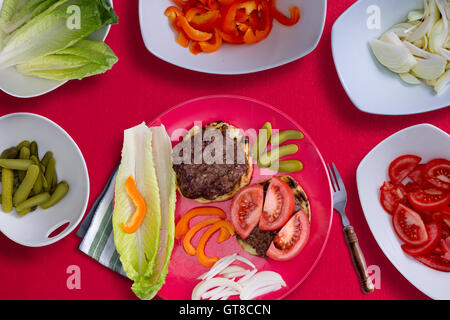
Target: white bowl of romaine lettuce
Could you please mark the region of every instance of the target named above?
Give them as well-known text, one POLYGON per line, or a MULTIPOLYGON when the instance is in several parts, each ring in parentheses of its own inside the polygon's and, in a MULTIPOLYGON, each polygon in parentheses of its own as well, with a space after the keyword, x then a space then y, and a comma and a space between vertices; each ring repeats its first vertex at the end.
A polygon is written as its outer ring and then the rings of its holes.
POLYGON ((69 80, 82 78, 105 72, 111 68, 118 60, 113 51, 103 42, 108 34, 111 24, 116 24, 118 19, 112 8, 112 0, 0 0, 0 89, 13 96, 23 98, 35 97, 49 92, 61 86, 69 80))

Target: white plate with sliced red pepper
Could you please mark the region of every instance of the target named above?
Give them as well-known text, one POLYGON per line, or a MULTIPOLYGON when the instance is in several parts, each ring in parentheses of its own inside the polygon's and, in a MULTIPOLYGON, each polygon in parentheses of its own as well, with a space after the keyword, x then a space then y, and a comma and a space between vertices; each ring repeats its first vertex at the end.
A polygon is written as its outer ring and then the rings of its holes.
POLYGON ((312 52, 318 44, 323 31, 326 15, 327 0, 267 0, 261 1, 249 0, 245 1, 231 0, 208 1, 200 0, 163 0, 157 1, 139 0, 139 14, 142 37, 148 50, 160 59, 183 68, 213 74, 246 74, 274 68, 296 60, 312 52))
POLYGON ((450 299, 450 135, 438 128, 428 124, 421 124, 403 130, 386 139, 372 150, 363 160, 358 168, 357 175, 358 191, 366 219, 372 232, 380 247, 391 262, 414 286, 433 299, 450 299))

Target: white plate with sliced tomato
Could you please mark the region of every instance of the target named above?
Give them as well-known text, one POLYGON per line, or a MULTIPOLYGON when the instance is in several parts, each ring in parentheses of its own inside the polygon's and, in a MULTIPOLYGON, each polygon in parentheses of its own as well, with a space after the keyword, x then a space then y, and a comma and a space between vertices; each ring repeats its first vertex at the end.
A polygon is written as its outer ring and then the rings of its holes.
POLYGON ((358 190, 365 217, 374 236, 383 252, 394 265, 414 286, 433 299, 450 299, 450 137, 448 133, 434 126, 427 124, 421 124, 402 130, 383 141, 370 152, 361 162, 357 171, 358 190))
MULTIPOLYGON (((328 175, 321 154, 307 133, 291 118, 273 107, 252 99, 235 96, 210 96, 189 101, 170 109, 152 122, 151 125, 163 124, 175 147, 180 141, 176 137, 176 132, 189 130, 196 124, 204 125, 218 121, 223 121, 246 132, 252 129, 259 130, 266 122, 270 122, 274 129, 302 131, 303 139, 290 142, 299 146, 298 152, 282 158, 285 160, 299 159, 303 164, 303 170, 297 172, 287 173, 301 185, 309 200, 311 220, 304 219, 300 222, 308 225, 308 236, 298 240, 300 247, 295 257, 282 257, 274 255, 277 260, 252 255, 243 250, 237 241, 236 235, 221 240, 222 233, 218 232, 212 234, 205 242, 202 238, 207 232, 207 228, 199 230, 189 240, 198 252, 203 241, 204 260, 212 257, 223 258, 236 253, 241 257, 247 259, 260 271, 272 271, 278 273, 286 284, 279 290, 255 298, 258 299, 281 299, 285 297, 300 285, 312 271, 319 260, 327 241, 332 221, 332 198, 328 175)), ((198 277, 211 270, 200 262, 199 255, 189 255, 183 244, 184 238, 176 239, 165 284, 157 294, 164 299, 191 299, 193 290, 200 281, 198 277)), ((187 198, 178 193, 175 214, 175 223, 179 226, 180 219, 192 209, 214 207, 216 212, 224 212, 220 218, 227 222, 233 222, 233 199, 238 200, 243 191, 262 206, 262 195, 253 197, 253 189, 256 189, 256 196, 263 187, 258 183, 273 178, 274 174, 278 176, 287 174, 267 173, 254 164, 252 178, 246 190, 242 189, 230 200, 203 204, 187 198)), ((194 228, 199 222, 214 218, 214 217, 194 216, 190 222, 190 229, 194 228)), ((249 136, 250 144, 254 143, 254 137, 249 136)), ((236 234, 244 232, 235 227, 236 234)), ((289 221, 297 215, 293 213, 289 221)), ((286 236, 290 240, 289 231, 286 236)))

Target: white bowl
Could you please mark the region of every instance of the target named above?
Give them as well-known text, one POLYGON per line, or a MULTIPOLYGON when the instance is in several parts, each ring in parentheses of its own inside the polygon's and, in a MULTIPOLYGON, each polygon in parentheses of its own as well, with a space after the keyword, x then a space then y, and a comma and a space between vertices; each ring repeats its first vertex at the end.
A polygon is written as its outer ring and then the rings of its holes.
POLYGON ((380 64, 372 53, 368 43, 372 39, 377 38, 393 25, 407 20, 407 15, 410 10, 423 8, 423 0, 359 0, 337 19, 332 30, 332 48, 335 65, 342 84, 349 97, 358 109, 368 113, 390 115, 416 114, 450 106, 450 88, 444 93, 437 96, 432 88, 424 84, 414 86, 406 84, 397 75, 380 64), (382 24, 380 29, 368 29, 367 22, 378 7, 382 24))
MULTIPOLYGON (((11 67, 4 70, 0 70, 0 90, 12 96, 20 98, 30 98, 42 95, 52 91, 66 83, 66 82, 51 80, 28 76, 25 76, 16 71, 15 67, 11 67)), ((87 39, 95 41, 104 41, 109 31, 111 26, 109 25, 98 30, 87 37, 87 39)), ((5 0, 0 0, 0 9, 4 1, 5 0)), ((108 0, 111 5, 112 7, 112 0, 108 0)))
POLYGON ((392 217, 384 211, 379 200, 379 189, 384 181, 388 181, 388 166, 398 156, 406 154, 415 154, 422 157, 424 163, 436 158, 443 158, 450 159, 450 136, 445 132, 429 124, 420 124, 400 131, 386 139, 374 148, 361 162, 357 170, 357 181, 358 191, 362 207, 368 224, 378 244, 384 253, 401 274, 418 289, 433 299, 450 299, 450 274, 431 269, 405 254, 400 247, 402 243, 395 234, 392 224, 392 217))
POLYGON ((46 246, 62 239, 75 229, 81 220, 88 204, 89 194, 89 180, 87 168, 81 151, 69 135, 60 127, 50 120, 38 115, 27 113, 16 113, 0 117, 0 151, 13 146, 24 140, 34 140, 38 143, 40 159, 48 151, 52 151, 56 160, 56 168, 59 181, 65 180, 69 185, 70 191, 58 204, 47 210, 38 209, 21 218, 14 209, 12 213, 5 213, 0 210, 0 231, 12 240, 25 246, 36 247, 46 246), (68 224, 63 231, 53 237, 49 237, 53 231, 66 224, 68 224))
POLYGON ((187 69, 214 74, 243 74, 261 71, 283 65, 303 57, 313 51, 321 38, 326 16, 326 0, 280 0, 276 2, 280 10, 287 13, 290 6, 295 5, 299 7, 301 12, 301 19, 296 25, 289 27, 284 26, 275 21, 273 28, 268 38, 256 44, 250 45, 233 45, 225 44, 215 53, 194 55, 187 49, 182 47, 176 43, 176 35, 164 13, 167 7, 175 5, 172 0, 160 0, 156 1, 140 0, 139 5, 139 16, 142 36, 147 49, 157 57, 170 63, 187 69))

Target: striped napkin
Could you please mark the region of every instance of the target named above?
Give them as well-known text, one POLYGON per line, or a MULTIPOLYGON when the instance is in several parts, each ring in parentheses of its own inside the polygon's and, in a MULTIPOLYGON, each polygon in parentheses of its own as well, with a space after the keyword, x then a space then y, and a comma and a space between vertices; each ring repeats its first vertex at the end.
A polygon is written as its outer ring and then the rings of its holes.
POLYGON ((91 210, 82 223, 76 234, 83 239, 79 247, 80 250, 110 269, 124 276, 126 276, 121 264, 118 253, 115 248, 112 222, 114 190, 115 186, 114 182, 116 177, 118 168, 117 167, 114 173, 109 180, 106 186, 94 204, 91 210))

